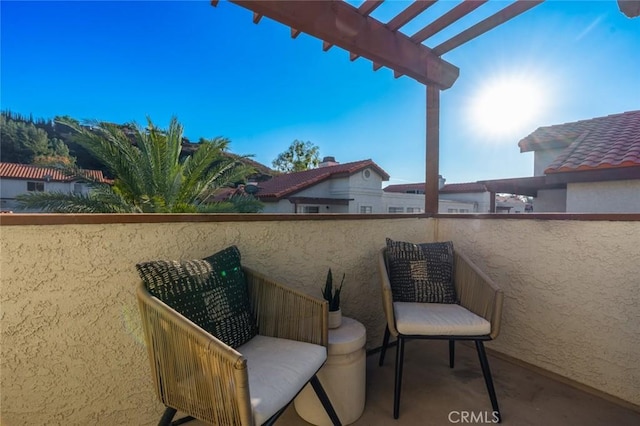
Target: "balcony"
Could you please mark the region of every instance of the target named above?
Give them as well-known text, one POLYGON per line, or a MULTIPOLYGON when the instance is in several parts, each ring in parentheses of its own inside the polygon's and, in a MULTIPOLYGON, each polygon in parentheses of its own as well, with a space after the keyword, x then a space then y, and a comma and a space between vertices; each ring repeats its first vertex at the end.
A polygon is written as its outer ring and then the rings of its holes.
MULTIPOLYGON (((240 247, 244 263, 294 287, 317 296, 328 267, 347 274, 342 307, 345 315, 358 319, 368 330, 367 350, 379 347, 384 327, 376 265, 376 253, 387 237, 412 241, 452 240, 456 248, 466 253, 504 289, 505 301, 501 335, 487 346, 505 424, 637 424, 640 420, 640 347, 637 245, 640 226, 638 215, 578 216, 482 217, 469 215, 388 217, 351 215, 287 216, 252 215, 3 215, 1 228, 2 384, 2 424, 156 424, 163 410, 153 393, 134 293, 138 278, 134 266, 138 261, 161 258, 201 258, 233 243, 240 247)), ((460 344, 456 369, 448 369, 445 343, 416 341, 408 344, 399 424, 447 423, 450 411, 488 411, 490 406, 473 349, 460 344)), ((366 409, 358 424, 393 424, 391 411, 394 350, 390 350, 385 367, 377 367, 375 354, 368 358, 366 409)), ((290 408, 278 424, 305 424, 290 408)))

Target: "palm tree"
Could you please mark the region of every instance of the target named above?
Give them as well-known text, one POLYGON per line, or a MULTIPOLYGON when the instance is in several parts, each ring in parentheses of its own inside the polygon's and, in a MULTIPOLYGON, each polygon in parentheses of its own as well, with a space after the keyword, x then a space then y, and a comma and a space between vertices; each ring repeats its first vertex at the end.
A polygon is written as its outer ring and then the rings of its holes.
MULTIPOLYGON (((240 161, 241 157, 226 155, 229 139, 219 137, 209 140, 201 140, 199 147, 193 154, 180 159, 183 135, 183 128, 174 116, 167 131, 159 130, 149 118, 147 130, 135 125, 125 127, 105 122, 90 122, 91 126, 82 126, 72 120, 62 118, 57 122, 72 129, 75 134, 74 140, 102 162, 115 178, 113 185, 91 182, 92 190, 87 194, 73 194, 41 192, 19 196, 18 200, 23 206, 52 212, 75 213, 178 213, 206 211, 216 211, 215 206, 203 203, 206 194, 215 189, 243 180, 252 170, 240 161)), ((221 211, 228 211, 230 207, 226 206, 221 211)))

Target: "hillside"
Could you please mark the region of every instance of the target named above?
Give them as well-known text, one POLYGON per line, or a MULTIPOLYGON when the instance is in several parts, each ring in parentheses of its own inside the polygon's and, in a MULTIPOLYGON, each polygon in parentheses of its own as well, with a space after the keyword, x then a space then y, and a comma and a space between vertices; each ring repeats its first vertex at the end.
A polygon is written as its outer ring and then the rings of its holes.
MULTIPOLYGON (((49 165, 60 164, 74 164, 83 169, 101 170, 107 176, 112 177, 104 165, 96 159, 85 149, 73 140, 72 135, 67 127, 56 123, 58 117, 46 119, 23 116, 7 110, 0 113, 0 119, 2 119, 2 138, 0 138, 0 162, 49 165)), ((226 151, 225 154, 240 161, 256 170, 257 172, 247 177, 253 180, 265 180, 279 173, 268 167, 249 158, 226 151)), ((198 143, 194 143, 183 137, 182 146, 182 155, 190 155, 198 149, 198 143)), ((133 127, 130 123, 118 124, 125 132, 133 127)), ((70 119, 79 123, 81 121, 65 115, 65 118, 70 119)), ((132 138, 132 143, 136 142, 132 138)))

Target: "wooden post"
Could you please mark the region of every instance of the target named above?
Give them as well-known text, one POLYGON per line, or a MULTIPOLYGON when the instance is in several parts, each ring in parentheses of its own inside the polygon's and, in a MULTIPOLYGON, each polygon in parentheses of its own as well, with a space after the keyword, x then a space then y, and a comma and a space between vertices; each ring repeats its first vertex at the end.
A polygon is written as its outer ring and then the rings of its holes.
POLYGON ((440 89, 433 85, 427 86, 426 106, 426 173, 425 196, 425 212, 428 214, 437 214, 439 202, 438 198, 439 194, 439 126, 440 104, 440 89))

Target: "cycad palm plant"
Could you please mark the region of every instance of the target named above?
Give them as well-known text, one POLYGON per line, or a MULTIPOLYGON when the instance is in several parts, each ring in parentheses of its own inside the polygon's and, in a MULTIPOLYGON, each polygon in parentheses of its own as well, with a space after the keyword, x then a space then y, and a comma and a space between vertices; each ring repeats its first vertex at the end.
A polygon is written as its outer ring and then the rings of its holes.
POLYGON ((243 179, 251 170, 236 158, 224 154, 229 144, 228 139, 219 137, 211 140, 201 140, 199 147, 194 153, 181 159, 183 128, 174 117, 166 131, 159 129, 148 118, 148 129, 134 125, 128 133, 121 126, 104 122, 93 122, 90 129, 71 120, 62 119, 58 122, 70 128, 76 133, 73 139, 103 163, 115 178, 113 185, 91 182, 92 188, 88 194, 40 193, 26 194, 18 199, 23 206, 47 211, 71 213, 170 213, 211 211, 211 206, 201 204, 205 193, 215 189, 243 179))

